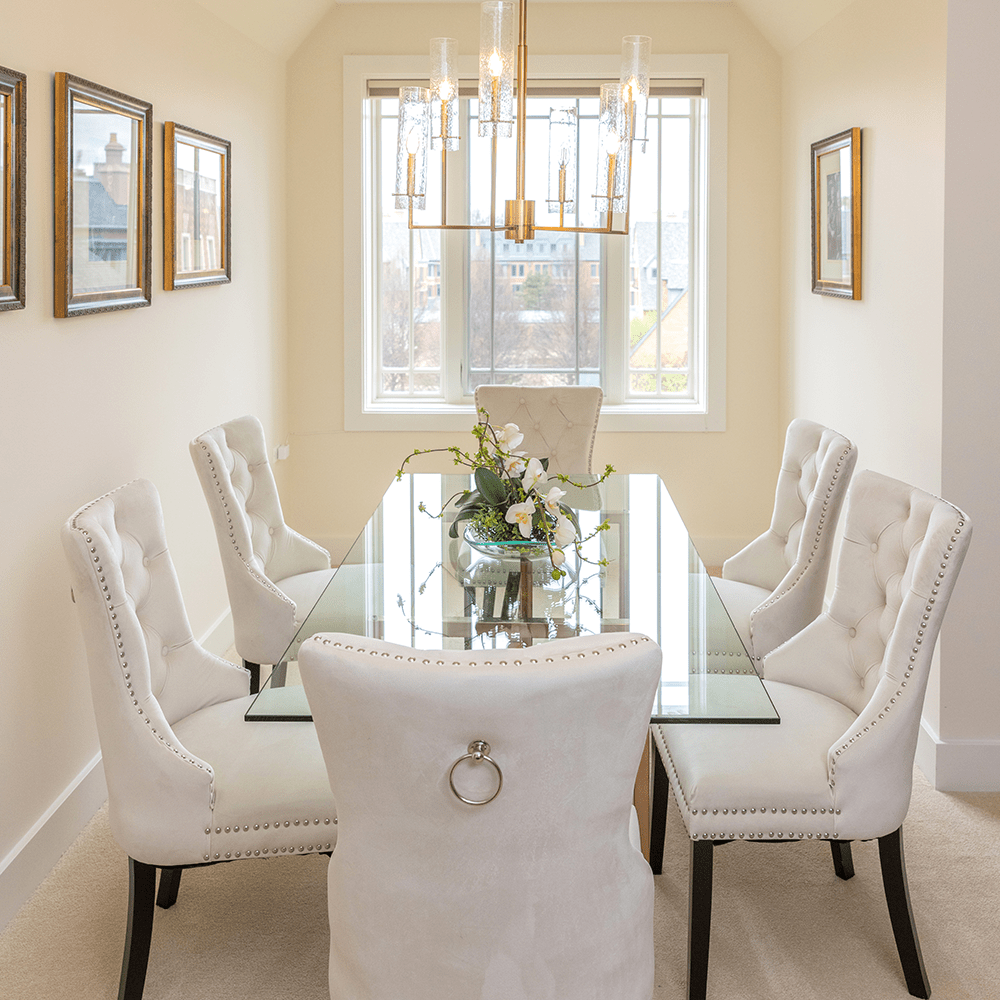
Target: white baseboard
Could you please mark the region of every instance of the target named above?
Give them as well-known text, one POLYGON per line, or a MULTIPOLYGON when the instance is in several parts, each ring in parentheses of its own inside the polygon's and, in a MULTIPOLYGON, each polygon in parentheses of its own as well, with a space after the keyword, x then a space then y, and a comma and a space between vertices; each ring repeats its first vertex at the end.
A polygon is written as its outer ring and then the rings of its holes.
POLYGON ((0 931, 4 928, 31 895, 107 798, 107 791, 101 755, 97 754, 84 768, 0 864, 0 931))
MULTIPOLYGON (((0 861, 0 932, 40 884, 108 797, 101 756, 99 752, 80 772, 5 858, 0 861)), ((226 608, 200 642, 208 650, 222 657, 234 643, 231 612, 226 608)))
POLYGON ((936 789, 940 791, 963 792, 1000 792, 1000 740, 973 740, 959 739, 943 740, 925 720, 921 720, 916 756, 916 764, 936 789))

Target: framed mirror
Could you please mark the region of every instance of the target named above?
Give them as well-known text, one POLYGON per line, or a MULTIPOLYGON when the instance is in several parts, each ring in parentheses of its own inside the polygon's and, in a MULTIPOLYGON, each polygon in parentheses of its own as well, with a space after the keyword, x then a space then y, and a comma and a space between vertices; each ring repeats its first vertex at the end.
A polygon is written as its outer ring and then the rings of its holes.
POLYGON ((54 308, 56 318, 146 306, 151 304, 151 149, 152 105, 68 74, 55 73, 55 253, 54 308))
POLYGON ((25 188, 26 166, 26 76, 16 71, 0 66, 0 176, 2 187, 0 194, 0 236, 2 243, 0 266, 0 311, 23 309, 25 305, 25 188))
POLYGON ((164 289, 169 290, 230 282, 231 278, 230 201, 230 141, 173 122, 164 122, 164 289))

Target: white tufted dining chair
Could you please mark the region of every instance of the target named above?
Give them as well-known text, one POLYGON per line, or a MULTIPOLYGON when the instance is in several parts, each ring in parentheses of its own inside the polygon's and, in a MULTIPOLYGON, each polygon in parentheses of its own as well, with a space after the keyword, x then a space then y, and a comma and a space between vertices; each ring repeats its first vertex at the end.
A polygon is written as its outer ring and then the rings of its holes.
POLYGON ((182 869, 240 859, 331 852, 336 840, 335 809, 315 731, 310 723, 247 723, 242 720, 250 701, 248 671, 204 651, 192 635, 166 542, 158 495, 152 483, 138 479, 83 506, 63 525, 62 534, 89 662, 92 696, 109 795, 111 833, 129 858, 130 886, 126 937, 119 998, 139 1000, 143 992, 152 928, 157 867, 162 870, 156 903, 165 908, 175 903, 182 869))
MULTIPOLYGON (((764 684, 781 718, 777 726, 652 726, 658 752, 654 775, 654 807, 665 811, 669 781, 692 843, 689 945, 689 998, 706 996, 711 898, 713 846, 736 840, 756 842, 830 840, 836 874, 845 880, 854 874, 849 841, 878 839, 884 889, 907 988, 914 997, 930 996, 908 895, 901 828, 911 797, 913 764, 924 695, 936 638, 972 533, 969 518, 952 504, 897 481, 866 470, 856 475, 848 498, 844 534, 830 607, 805 629, 763 659, 764 684)), ((657 873, 662 863, 662 839, 651 843, 651 864, 657 873)))
POLYGON ((286 526, 268 456, 263 428, 258 418, 249 415, 226 422, 199 435, 190 443, 190 451, 213 518, 232 612, 236 649, 254 676, 253 691, 257 688, 260 664, 277 664, 301 623, 333 576, 328 551, 286 526))
POLYGON ((494 385, 480 385, 475 391, 475 404, 480 420, 484 409, 489 415, 489 422, 497 428, 511 422, 517 424, 525 438, 517 450, 526 451, 529 457, 549 458, 548 472, 561 474, 588 473, 592 471, 592 456, 603 395, 599 387, 585 386, 533 387, 494 385))
POLYGON ((855 445, 842 435, 819 424, 796 418, 788 426, 770 528, 723 564, 722 579, 712 580, 749 654, 757 661, 814 620, 822 608, 837 521, 857 458, 855 445))
POLYGON ((338 843, 329 868, 330 997, 375 1000, 650 1000, 653 988, 653 883, 648 865, 640 853, 632 793, 660 671, 660 649, 645 636, 626 633, 557 640, 535 648, 480 651, 418 650, 345 634, 317 634, 300 647, 298 662, 338 805, 338 843))

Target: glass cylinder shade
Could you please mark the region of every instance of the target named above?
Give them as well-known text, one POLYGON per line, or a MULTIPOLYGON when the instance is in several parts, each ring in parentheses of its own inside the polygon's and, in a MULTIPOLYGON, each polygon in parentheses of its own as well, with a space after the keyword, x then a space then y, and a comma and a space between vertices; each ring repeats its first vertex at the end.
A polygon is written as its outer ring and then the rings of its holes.
POLYGON ((457 66, 457 40, 450 38, 433 38, 430 42, 430 88, 432 103, 432 118, 431 149, 454 151, 459 149, 458 81, 457 66))
POLYGON ((601 85, 598 127, 598 151, 597 174, 595 186, 595 206, 598 212, 626 212, 628 204, 631 145, 626 136, 626 123, 621 96, 621 89, 618 83, 606 83, 601 85))
POLYGON ((514 4, 508 0, 486 0, 481 8, 480 66, 479 71, 479 136, 511 137, 514 120, 514 76, 516 65, 516 54, 514 24, 514 4))
POLYGON ((620 83, 625 113, 628 117, 629 131, 632 139, 642 143, 641 148, 644 152, 646 137, 646 120, 650 81, 649 76, 651 41, 650 36, 634 35, 623 37, 620 83), (626 106, 631 100, 631 110, 626 106))
POLYGON ((427 155, 430 142, 430 89, 417 87, 402 87, 399 92, 399 99, 395 199, 395 208, 407 209, 412 198, 414 209, 424 209, 426 202, 427 170, 427 155))
POLYGON ((577 135, 578 123, 576 109, 551 108, 549 119, 548 212, 553 213, 563 212, 571 213, 575 211, 577 159, 577 135))

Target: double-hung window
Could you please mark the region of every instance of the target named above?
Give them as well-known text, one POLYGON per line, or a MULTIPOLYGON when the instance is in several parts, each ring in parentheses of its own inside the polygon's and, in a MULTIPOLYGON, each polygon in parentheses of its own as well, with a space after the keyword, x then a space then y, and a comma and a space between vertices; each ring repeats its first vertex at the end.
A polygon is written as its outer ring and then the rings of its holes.
MULTIPOLYGON (((611 430, 711 430, 724 428, 726 57, 653 57, 645 149, 633 146, 629 236, 535 230, 536 238, 519 244, 489 230, 408 229, 406 211, 394 206, 398 87, 420 82, 423 58, 345 57, 345 237, 349 244, 345 282, 346 429, 467 429, 477 384, 600 385, 605 393, 601 427, 611 430), (362 237, 355 253, 350 248, 353 236, 362 237)), ((595 210, 599 84, 617 75, 617 58, 532 58, 526 108, 526 197, 535 199, 536 225, 558 225, 560 217, 547 211, 548 123, 550 108, 572 109, 579 121, 575 205, 563 220, 567 226, 598 227, 605 221, 595 210)), ((475 66, 460 66, 460 151, 448 154, 446 205, 449 223, 488 224, 491 198, 490 141, 478 138, 475 66)), ((515 139, 498 140, 496 216, 501 221, 515 166, 515 139)), ((433 225, 440 220, 441 174, 432 154, 426 211, 413 213, 415 222, 433 225)))

